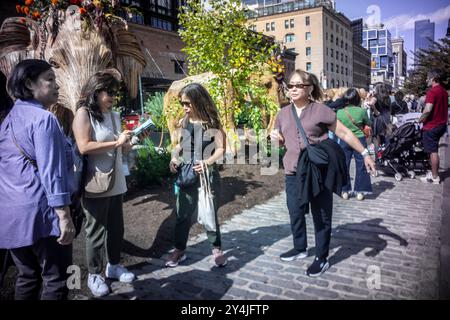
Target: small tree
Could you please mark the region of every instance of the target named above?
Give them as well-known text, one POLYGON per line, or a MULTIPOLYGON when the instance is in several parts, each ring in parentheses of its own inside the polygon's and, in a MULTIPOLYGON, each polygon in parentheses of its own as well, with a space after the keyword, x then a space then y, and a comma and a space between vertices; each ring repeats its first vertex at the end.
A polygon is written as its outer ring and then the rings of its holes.
POLYGON ((444 84, 448 90, 450 83, 449 84, 450 76, 450 38, 447 37, 440 40, 440 42, 433 41, 433 42, 429 49, 419 51, 415 56, 417 62, 415 65, 415 70, 411 72, 405 84, 405 90, 419 96, 425 95, 427 88, 427 84, 426 79, 428 71, 435 69, 443 71, 444 84))
POLYGON ((257 126, 257 120, 262 121, 262 115, 267 107, 272 114, 279 108, 275 102, 268 99, 267 92, 261 89, 257 80, 264 72, 276 46, 265 40, 261 34, 249 30, 246 25, 247 21, 241 0, 209 0, 207 9, 201 0, 187 0, 186 4, 179 16, 181 28, 179 32, 182 40, 187 45, 183 50, 187 55, 189 62, 189 74, 196 74, 206 72, 212 72, 218 77, 211 82, 208 88, 219 109, 224 125, 229 129, 234 129, 236 124, 235 113, 242 113, 243 101, 251 99, 252 103, 257 105, 258 114, 251 113, 255 123, 253 127, 257 126))

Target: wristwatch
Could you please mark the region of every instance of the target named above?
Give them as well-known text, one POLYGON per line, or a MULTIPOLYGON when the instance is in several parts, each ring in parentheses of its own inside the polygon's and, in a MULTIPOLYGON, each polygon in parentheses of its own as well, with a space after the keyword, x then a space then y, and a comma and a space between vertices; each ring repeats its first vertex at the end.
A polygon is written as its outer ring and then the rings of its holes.
POLYGON ((369 156, 369 151, 366 147, 361 154, 363 157, 369 156))

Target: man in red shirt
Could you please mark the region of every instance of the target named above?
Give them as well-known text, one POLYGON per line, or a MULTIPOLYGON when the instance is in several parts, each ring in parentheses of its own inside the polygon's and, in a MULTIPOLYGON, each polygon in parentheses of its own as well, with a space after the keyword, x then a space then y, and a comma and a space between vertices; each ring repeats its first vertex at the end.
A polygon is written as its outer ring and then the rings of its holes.
POLYGON ((440 179, 438 174, 439 164, 439 158, 438 151, 439 141, 446 131, 448 118, 448 93, 442 85, 442 77, 440 71, 432 71, 428 73, 427 80, 431 88, 427 93, 425 103, 425 107, 419 121, 423 123, 423 141, 424 151, 430 154, 430 160, 432 171, 428 172, 426 176, 421 178, 421 181, 427 183, 440 184, 440 179))

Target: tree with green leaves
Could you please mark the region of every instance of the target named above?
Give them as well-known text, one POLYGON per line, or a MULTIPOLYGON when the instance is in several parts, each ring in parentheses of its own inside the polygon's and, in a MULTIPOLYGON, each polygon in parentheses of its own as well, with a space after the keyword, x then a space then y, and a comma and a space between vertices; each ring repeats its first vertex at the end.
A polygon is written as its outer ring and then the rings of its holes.
POLYGON ((219 109, 220 114, 227 129, 234 129, 239 117, 249 119, 253 128, 259 130, 265 114, 274 113, 278 108, 277 103, 268 97, 267 90, 262 90, 258 80, 267 71, 269 62, 276 47, 273 42, 267 41, 262 34, 251 31, 246 24, 247 18, 241 0, 210 0, 206 6, 202 0, 187 0, 186 5, 182 7, 179 16, 181 27, 179 33, 186 46, 183 50, 186 54, 189 62, 189 71, 190 75, 208 72, 214 73, 217 77, 209 84, 208 88, 219 109), (249 117, 241 117, 246 110, 251 110, 249 117))
POLYGON ((450 86, 450 37, 446 37, 437 42, 433 41, 432 45, 428 49, 422 50, 424 49, 419 50, 415 55, 416 60, 415 69, 409 75, 408 79, 406 80, 404 88, 406 92, 421 96, 425 94, 428 88, 427 85, 427 73, 431 70, 439 70, 443 73, 444 85, 448 90, 450 86))

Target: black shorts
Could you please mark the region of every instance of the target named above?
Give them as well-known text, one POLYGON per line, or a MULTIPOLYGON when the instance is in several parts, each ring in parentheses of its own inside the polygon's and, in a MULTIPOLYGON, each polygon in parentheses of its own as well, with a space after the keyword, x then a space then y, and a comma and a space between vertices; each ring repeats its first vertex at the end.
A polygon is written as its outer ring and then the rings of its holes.
POLYGON ((434 153, 438 152, 439 142, 440 138, 443 136, 447 129, 447 125, 441 125, 443 126, 436 127, 430 130, 424 131, 423 130, 423 135, 422 139, 424 150, 427 153, 434 153))

